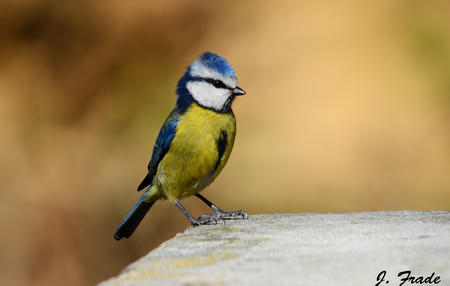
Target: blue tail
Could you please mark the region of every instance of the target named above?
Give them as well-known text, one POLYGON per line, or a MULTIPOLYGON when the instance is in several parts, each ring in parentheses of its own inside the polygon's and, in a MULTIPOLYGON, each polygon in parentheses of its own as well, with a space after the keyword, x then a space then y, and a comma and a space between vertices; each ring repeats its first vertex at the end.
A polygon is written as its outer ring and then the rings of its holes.
POLYGON ((126 217, 115 232, 114 237, 117 241, 124 237, 129 238, 133 233, 145 215, 153 205, 155 202, 155 200, 148 202, 144 201, 145 192, 137 202, 133 208, 126 217))

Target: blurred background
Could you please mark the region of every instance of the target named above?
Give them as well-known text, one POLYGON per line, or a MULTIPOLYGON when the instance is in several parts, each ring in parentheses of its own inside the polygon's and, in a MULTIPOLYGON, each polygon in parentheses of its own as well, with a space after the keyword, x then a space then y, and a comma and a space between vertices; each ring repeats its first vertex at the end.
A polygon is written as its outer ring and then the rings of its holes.
MULTIPOLYGON (((336 1, 131 1, 103 0, 95 1, 8 0, 0 2, 0 171, 1 185, 0 202, 1 236, 0 285, 92 285, 117 274, 124 267, 188 226, 188 220, 169 202, 157 203, 132 238, 118 242, 113 239, 113 232, 137 199, 136 187, 143 178, 159 128, 175 103, 174 87, 188 64, 204 51, 214 51, 231 62, 247 95, 236 100, 234 106, 238 127, 234 150, 227 166, 217 180, 203 194, 226 210, 243 209, 252 214, 276 212, 336 212, 394 210, 433 210, 450 208, 450 20, 450 1, 358 1, 354 0, 336 1)), ((184 205, 196 216, 210 211, 196 197, 184 200, 184 205)))

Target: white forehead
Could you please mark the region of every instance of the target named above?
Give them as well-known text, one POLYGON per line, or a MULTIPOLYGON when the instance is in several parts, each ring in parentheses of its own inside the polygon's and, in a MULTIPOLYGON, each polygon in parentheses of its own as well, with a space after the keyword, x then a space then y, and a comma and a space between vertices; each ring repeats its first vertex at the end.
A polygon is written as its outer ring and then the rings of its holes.
POLYGON ((231 88, 235 88, 237 85, 237 79, 234 77, 226 77, 224 76, 220 73, 206 66, 197 60, 196 62, 192 63, 190 67, 190 75, 194 77, 209 78, 220 80, 224 83, 231 88))

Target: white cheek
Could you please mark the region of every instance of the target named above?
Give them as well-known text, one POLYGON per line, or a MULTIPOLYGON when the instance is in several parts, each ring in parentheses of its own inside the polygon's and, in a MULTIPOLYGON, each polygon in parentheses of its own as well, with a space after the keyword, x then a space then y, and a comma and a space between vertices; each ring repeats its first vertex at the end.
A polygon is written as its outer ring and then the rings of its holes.
POLYGON ((201 105, 206 107, 215 109, 219 110, 222 109, 225 103, 231 94, 230 90, 216 88, 209 83, 202 81, 191 81, 187 83, 187 88, 195 100, 201 105))

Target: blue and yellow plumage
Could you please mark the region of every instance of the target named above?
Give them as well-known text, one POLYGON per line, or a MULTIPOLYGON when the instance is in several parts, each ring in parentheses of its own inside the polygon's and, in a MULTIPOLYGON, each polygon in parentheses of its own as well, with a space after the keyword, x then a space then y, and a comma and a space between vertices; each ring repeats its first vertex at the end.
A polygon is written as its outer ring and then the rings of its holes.
POLYGON ((247 214, 243 211, 225 212, 210 202, 198 193, 214 180, 224 167, 231 153, 236 133, 236 121, 231 106, 235 96, 246 94, 243 90, 237 86, 236 74, 230 64, 223 58, 213 53, 206 52, 190 65, 186 72, 177 84, 177 104, 166 120, 161 129, 156 141, 148 168, 148 173, 138 188, 138 191, 145 189, 143 194, 134 207, 118 228, 114 236, 117 240, 130 236, 153 204, 160 199, 167 199, 178 207, 194 225, 211 223, 221 219, 247 218, 247 214), (195 220, 178 201, 194 194, 215 211, 214 215, 204 215, 195 220))

